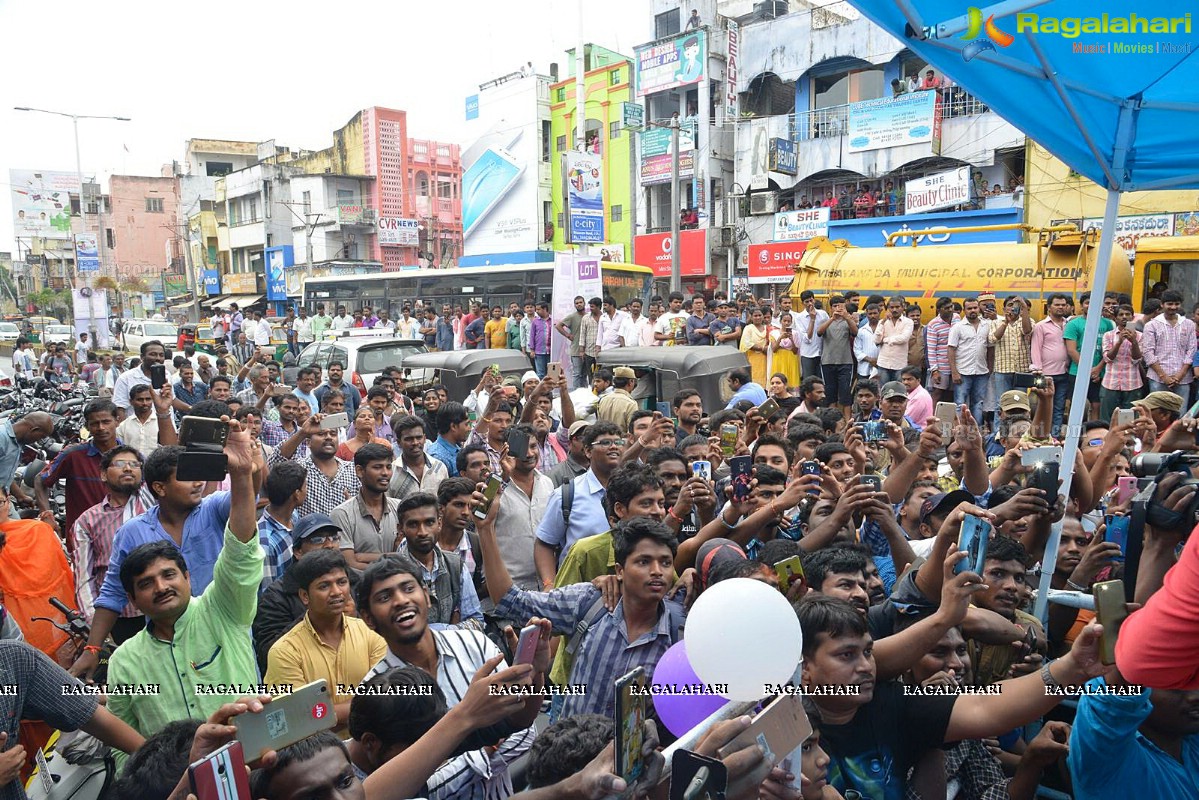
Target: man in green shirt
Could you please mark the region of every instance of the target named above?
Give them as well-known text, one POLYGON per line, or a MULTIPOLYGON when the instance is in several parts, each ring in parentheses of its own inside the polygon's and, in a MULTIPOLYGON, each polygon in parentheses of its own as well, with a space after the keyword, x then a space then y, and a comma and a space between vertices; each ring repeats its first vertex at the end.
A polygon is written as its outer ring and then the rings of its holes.
MULTIPOLYGON (((1117 297, 1112 293, 1106 293, 1104 300, 1103 315, 1100 321, 1100 326, 1088 379, 1089 383, 1087 398, 1090 405, 1088 419, 1098 418, 1101 385, 1104 369, 1102 342, 1105 333, 1115 328, 1114 318, 1117 307, 1117 297)), ((1070 360, 1069 374, 1076 380, 1081 358, 1079 350, 1083 339, 1090 299, 1088 294, 1084 294, 1081 299, 1082 314, 1069 319, 1063 330, 1063 337, 1070 360)))
POLYGON ((320 342, 323 338, 324 332, 330 328, 334 319, 327 314, 323 303, 316 306, 316 313, 312 318, 312 333, 315 341, 320 342))
MULTIPOLYGON (((257 590, 263 574, 264 554, 258 539, 253 471, 262 458, 255 456, 249 431, 233 420, 225 449, 231 490, 230 512, 221 550, 213 568, 213 580, 201 595, 193 599, 185 558, 172 541, 146 543, 133 549, 121 563, 120 580, 130 600, 149 618, 145 629, 119 647, 110 658, 108 686, 133 686, 139 690, 128 694, 109 694, 108 709, 144 736, 150 736, 172 721, 189 718, 204 720, 236 696, 258 693, 243 687, 256 683, 258 672, 249 631, 257 609, 257 590)), ((191 485, 172 477, 172 483, 183 488, 191 485)))

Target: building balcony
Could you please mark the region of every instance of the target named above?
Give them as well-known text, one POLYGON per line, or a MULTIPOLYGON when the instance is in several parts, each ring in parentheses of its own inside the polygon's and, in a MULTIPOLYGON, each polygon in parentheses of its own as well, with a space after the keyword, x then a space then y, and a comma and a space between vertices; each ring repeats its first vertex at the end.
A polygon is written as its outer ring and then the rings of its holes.
MULTIPOLYGON (((846 104, 807 111, 791 115, 791 131, 795 140, 800 141, 810 139, 842 136, 848 127, 850 105, 846 104)), ((971 117, 991 112, 988 106, 960 87, 955 86, 939 90, 943 121, 960 117, 971 117)))
POLYGON ((265 224, 263 220, 241 222, 230 225, 228 229, 228 244, 231 249, 259 246, 264 246, 266 239, 265 224))

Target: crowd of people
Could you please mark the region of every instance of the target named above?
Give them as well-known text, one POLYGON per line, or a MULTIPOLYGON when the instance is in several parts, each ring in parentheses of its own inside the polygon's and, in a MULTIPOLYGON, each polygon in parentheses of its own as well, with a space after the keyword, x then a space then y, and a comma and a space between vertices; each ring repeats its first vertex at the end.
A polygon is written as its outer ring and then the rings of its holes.
MULTIPOLYGON (((1091 386, 1082 431, 1063 427, 1087 308, 1053 294, 1039 323, 1022 297, 941 299, 929 324, 902 298, 846 296, 781 298, 777 308, 753 298, 656 297, 618 307, 613 298, 576 299, 572 315, 553 321, 546 303, 457 314, 412 302, 394 322, 381 310, 297 312, 291 328, 410 324, 438 345, 520 349, 531 366, 517 381, 486 370, 470 393, 452 397, 442 385, 409 394, 400 369, 388 369, 365 392, 345 382, 345 364, 293 371, 245 342, 246 319, 220 321, 227 354, 209 360, 150 341, 122 362, 104 355, 89 377, 100 390, 84 409, 87 437, 44 467, 28 497, 17 482, 0 493, 0 646, 0 744, 0 798, 18 798, 42 729, 83 730, 120 754, 110 798, 186 798, 189 766, 231 742, 247 715, 270 714, 280 689, 327 681, 329 728, 275 751, 247 753, 253 799, 665 796, 663 747, 686 732, 618 715, 614 683, 638 667, 648 675, 686 634, 690 608, 726 580, 764 581, 794 605, 804 656, 791 682, 813 731, 793 753, 772 752, 767 736, 744 738, 750 715, 705 725, 687 748, 721 763, 729 798, 1033 798, 1042 784, 1081 798, 1199 797, 1199 566, 1193 474, 1162 474, 1142 515, 1125 488, 1138 456, 1197 451, 1196 420, 1185 413, 1196 370, 1196 326, 1164 288, 1138 316, 1121 296, 1105 297, 1101 342, 1083 370, 1091 386), (746 353, 719 402, 690 387, 659 399, 643 370, 598 367, 595 355, 609 347, 722 345, 746 353), (1110 664, 1110 636, 1084 602, 1052 605, 1045 620, 1033 616, 1034 584, 1052 561, 1051 588, 1083 597, 1098 583, 1123 578, 1135 591, 1110 664), (195 448, 184 432, 195 417, 227 423, 221 480, 181 479, 195 448), (1036 484, 1025 452, 1079 440, 1068 497, 1036 484), (91 631, 82 649, 32 616, 52 616, 51 594, 79 608, 91 631), (632 725, 643 733, 640 776, 631 788, 616 770, 615 729, 632 725), (982 558, 968 565, 958 545, 963 523, 982 520, 991 530, 982 558), (1134 568, 1112 530, 1128 518, 1142 547, 1134 568), (66 480, 65 519, 55 518, 48 493, 66 480), (82 689, 107 656, 104 696, 82 689), (552 369, 550 339, 566 338, 570 357, 552 369), (525 630, 538 644, 521 657, 516 634, 525 630), (20 505, 36 505, 35 519, 17 519, 20 505), (161 364, 170 378, 158 389, 151 378, 161 364)), ((40 410, 0 423, 0 472, 12 476, 22 445, 45 438, 54 419, 40 410)))

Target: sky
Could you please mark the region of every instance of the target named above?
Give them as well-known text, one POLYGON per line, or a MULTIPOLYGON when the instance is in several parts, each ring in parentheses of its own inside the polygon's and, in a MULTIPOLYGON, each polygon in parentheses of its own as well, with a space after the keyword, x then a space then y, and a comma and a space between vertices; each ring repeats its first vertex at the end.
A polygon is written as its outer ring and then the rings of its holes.
POLYGON ((0 83, 0 247, 16 255, 9 186, 9 168, 75 172, 75 149, 71 119, 13 110, 18 105, 77 114, 124 116, 132 121, 81 120, 78 127, 84 176, 98 175, 106 188, 109 174, 158 176, 162 165, 183 158, 188 138, 274 141, 281 146, 316 150, 331 145, 331 134, 361 109, 376 105, 407 110, 409 136, 462 143, 465 98, 481 84, 533 62, 536 71, 547 74, 552 61, 567 75, 565 50, 579 41, 578 8, 583 7, 585 39, 632 56, 633 46, 652 38, 649 0, 606 0, 601 4, 564 0, 314 2, 310 0, 211 0, 196 2, 0 0, 0 30, 5 31, 6 79, 0 83))

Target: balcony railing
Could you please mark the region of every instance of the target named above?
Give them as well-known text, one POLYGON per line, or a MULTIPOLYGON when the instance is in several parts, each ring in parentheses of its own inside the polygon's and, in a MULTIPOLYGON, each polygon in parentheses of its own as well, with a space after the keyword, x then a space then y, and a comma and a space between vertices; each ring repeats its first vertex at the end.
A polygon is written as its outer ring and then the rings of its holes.
MULTIPOLYGON (((848 131, 849 104, 816 109, 791 115, 792 136, 798 140, 830 137, 843 135, 848 131)), ((979 115, 991 111, 987 105, 960 87, 955 86, 936 90, 927 90, 939 92, 941 97, 942 119, 979 115)))

